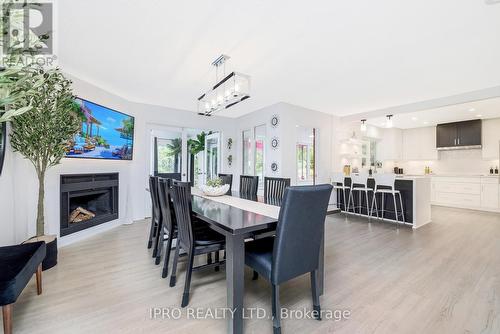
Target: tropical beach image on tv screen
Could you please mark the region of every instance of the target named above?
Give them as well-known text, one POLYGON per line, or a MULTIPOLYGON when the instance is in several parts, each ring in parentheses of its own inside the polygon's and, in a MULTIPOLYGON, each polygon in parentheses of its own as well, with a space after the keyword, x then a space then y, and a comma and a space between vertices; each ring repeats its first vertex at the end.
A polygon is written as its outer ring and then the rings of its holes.
POLYGON ((74 109, 81 121, 81 126, 78 132, 68 144, 66 148, 66 157, 77 158, 112 159, 119 160, 131 160, 133 155, 134 118, 130 116, 77 97, 74 102, 74 109))

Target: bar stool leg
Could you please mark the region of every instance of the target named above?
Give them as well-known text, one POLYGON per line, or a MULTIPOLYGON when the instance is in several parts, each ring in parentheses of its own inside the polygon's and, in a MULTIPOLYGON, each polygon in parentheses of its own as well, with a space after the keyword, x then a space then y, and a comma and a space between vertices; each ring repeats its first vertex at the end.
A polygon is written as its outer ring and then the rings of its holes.
POLYGON ((392 193, 394 205, 394 209, 396 221, 398 228, 399 226, 399 224, 398 213, 396 199, 396 194, 394 193, 392 193))
POLYGON ((399 193, 400 204, 402 216, 403 223, 405 222, 405 218, 402 199, 402 195, 403 194, 399 193))
POLYGON ((371 214, 369 206, 369 204, 368 191, 365 191, 366 202, 366 206, 367 214, 369 218, 370 220, 371 218, 371 214))
POLYGON ((347 201, 346 203, 345 189, 342 189, 343 199, 344 203, 343 201, 344 208, 344 211, 346 211, 346 205, 347 201))
MULTIPOLYGON (((352 190, 350 190, 348 198, 347 208, 346 212, 349 213, 351 198, 353 198, 352 194, 352 190)), ((353 207, 353 211, 355 211, 354 209, 353 207)), ((353 201, 354 203, 354 200, 353 201)))
POLYGON ((373 210, 375 201, 376 193, 375 191, 373 194, 371 205, 371 215, 373 215, 373 210))
POLYGON ((382 201, 382 208, 381 206, 382 212, 382 220, 384 220, 385 203, 385 193, 381 193, 382 201))
POLYGON ((362 200, 361 191, 359 191, 358 194, 358 202, 359 200, 358 206, 359 204, 358 214, 361 215, 362 213, 362 200))

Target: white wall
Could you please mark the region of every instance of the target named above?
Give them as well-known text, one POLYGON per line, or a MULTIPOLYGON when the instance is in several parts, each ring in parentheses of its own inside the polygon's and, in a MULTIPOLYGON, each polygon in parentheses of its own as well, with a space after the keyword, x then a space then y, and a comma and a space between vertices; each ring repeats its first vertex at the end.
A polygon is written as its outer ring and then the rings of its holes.
POLYGON ((452 174, 477 175, 488 174, 490 167, 494 167, 499 166, 499 159, 483 160, 481 149, 475 149, 471 150, 439 151, 439 160, 419 161, 409 161, 397 162, 397 165, 404 168, 406 174, 423 174, 425 166, 429 166, 434 174, 452 174))

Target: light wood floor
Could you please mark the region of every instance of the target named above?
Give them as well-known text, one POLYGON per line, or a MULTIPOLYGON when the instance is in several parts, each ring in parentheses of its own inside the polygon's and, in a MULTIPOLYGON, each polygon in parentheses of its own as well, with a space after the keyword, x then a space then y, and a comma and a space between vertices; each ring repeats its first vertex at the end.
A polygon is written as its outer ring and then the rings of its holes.
MULTIPOLYGON (((350 319, 341 321, 283 320, 283 333, 500 333, 500 215, 487 213, 435 207, 432 212, 434 222, 416 231, 406 228, 397 231, 392 224, 372 223, 353 217, 346 219, 341 214, 327 220, 326 242, 326 278, 325 294, 321 299, 323 309, 352 311, 350 319)), ((168 288, 168 281, 160 278, 160 267, 154 265, 146 248, 147 221, 127 226, 122 226, 82 242, 60 249, 59 265, 44 273, 44 294, 37 297, 33 280, 14 306, 14 333, 225 333, 225 320, 151 320, 149 315, 150 307, 176 307, 180 305, 183 283, 184 264, 180 265, 181 273, 176 288, 168 288)), ((194 273, 190 307, 225 307, 225 286, 224 273, 194 273)), ((311 302, 308 276, 286 283, 281 290, 282 306, 292 309, 311 308, 311 302)), ((263 280, 251 281, 251 273, 247 270, 245 302, 246 307, 262 307, 270 312, 270 286, 263 280)), ((272 321, 267 320, 246 320, 245 325, 246 333, 272 333, 272 321)))

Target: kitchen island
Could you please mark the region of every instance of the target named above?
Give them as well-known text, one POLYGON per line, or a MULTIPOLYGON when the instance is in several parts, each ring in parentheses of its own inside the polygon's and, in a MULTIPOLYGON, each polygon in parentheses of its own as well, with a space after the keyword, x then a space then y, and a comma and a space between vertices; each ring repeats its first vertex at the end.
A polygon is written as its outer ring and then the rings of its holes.
MULTIPOLYGON (((417 228, 431 222, 431 178, 424 176, 397 176, 395 184, 395 189, 401 192, 404 210, 405 219, 404 224, 417 228)), ((368 217, 368 207, 370 210, 373 196, 373 192, 369 192, 368 197, 369 204, 367 206, 365 194, 362 192, 361 203, 357 192, 353 194, 356 214, 368 217)), ((396 222, 392 195, 385 194, 385 204, 384 219, 391 221, 396 222)), ((344 200, 341 190, 337 190, 336 194, 338 206, 344 211, 344 200)), ((368 178, 368 187, 374 190, 375 184, 374 178, 368 178)), ((381 218, 381 195, 377 195, 377 201, 379 212, 381 218)), ((345 177, 345 185, 350 187, 351 183, 351 177, 345 177)), ((349 190, 346 190, 345 198, 348 202, 349 194, 349 190)), ((377 217, 374 207, 372 219, 377 217)), ((399 203, 399 199, 397 198, 398 211, 400 212, 399 203)), ((353 214, 352 203, 349 212, 353 214)), ((398 222, 402 223, 401 215, 398 222)))

